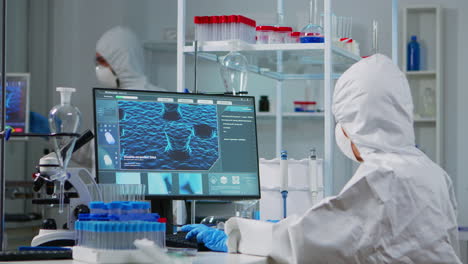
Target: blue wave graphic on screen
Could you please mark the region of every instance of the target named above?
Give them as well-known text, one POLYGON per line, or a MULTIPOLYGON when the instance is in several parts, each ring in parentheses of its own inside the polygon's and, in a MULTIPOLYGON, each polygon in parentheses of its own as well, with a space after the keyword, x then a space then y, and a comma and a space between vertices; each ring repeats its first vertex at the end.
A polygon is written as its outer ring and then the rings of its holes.
POLYGON ((219 157, 216 105, 202 105, 176 104, 153 102, 123 101, 118 101, 119 113, 120 148, 121 169, 175 170, 208 170, 219 157))
MULTIPOLYGON (((7 85, 6 90, 6 99, 5 103, 6 109, 6 122, 24 122, 24 114, 23 107, 24 101, 23 103, 24 98, 23 91, 21 86, 11 85, 7 85)), ((0 94, 1 96, 1 91, 0 94)))

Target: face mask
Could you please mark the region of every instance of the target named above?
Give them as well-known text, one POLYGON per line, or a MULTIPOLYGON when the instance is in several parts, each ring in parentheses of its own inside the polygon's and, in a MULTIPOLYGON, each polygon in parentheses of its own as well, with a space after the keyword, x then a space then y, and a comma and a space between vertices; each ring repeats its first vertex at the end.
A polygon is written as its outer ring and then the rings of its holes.
POLYGON ((342 126, 338 123, 337 123, 335 131, 335 136, 336 142, 343 154, 352 160, 356 162, 359 162, 355 156, 351 145, 352 144, 351 140, 347 137, 345 135, 343 131, 342 126))
POLYGON ((107 88, 116 88, 118 87, 117 82, 117 78, 114 73, 113 73, 109 67, 106 67, 99 65, 97 66, 96 67, 96 75, 99 82, 107 88))

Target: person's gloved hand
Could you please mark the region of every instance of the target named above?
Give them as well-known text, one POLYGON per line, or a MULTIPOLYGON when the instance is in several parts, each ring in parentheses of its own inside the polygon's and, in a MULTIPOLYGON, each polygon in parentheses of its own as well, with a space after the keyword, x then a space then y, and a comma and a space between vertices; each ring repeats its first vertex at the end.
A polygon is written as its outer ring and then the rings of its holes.
POLYGON ((190 239, 196 236, 198 242, 203 243, 208 248, 214 251, 223 252, 227 252, 227 247, 226 242, 228 237, 223 231, 213 228, 207 226, 202 224, 196 224, 194 225, 186 225, 181 228, 182 231, 187 232, 186 239, 190 239))

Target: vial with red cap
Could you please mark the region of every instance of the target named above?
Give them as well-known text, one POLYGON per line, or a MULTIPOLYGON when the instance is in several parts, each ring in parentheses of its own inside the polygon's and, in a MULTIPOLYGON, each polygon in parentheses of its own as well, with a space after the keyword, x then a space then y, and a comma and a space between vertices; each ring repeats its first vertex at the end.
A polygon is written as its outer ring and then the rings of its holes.
POLYGON ((264 25, 262 26, 257 26, 256 29, 256 43, 259 44, 266 44, 270 43, 270 39, 272 38, 275 33, 275 27, 273 26, 264 25))
POLYGON ((288 41, 290 33, 293 31, 292 28, 293 27, 280 26, 275 28, 275 34, 274 34, 272 39, 270 39, 270 44, 286 43, 286 41, 288 41))

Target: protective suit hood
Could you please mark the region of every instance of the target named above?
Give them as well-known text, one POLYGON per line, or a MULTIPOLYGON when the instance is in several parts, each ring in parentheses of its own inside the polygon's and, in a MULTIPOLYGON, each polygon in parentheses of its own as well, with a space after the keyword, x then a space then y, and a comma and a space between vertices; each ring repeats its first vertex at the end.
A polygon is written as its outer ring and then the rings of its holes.
POLYGON ((378 54, 357 63, 344 73, 337 83, 334 96, 333 111, 338 122, 361 153, 363 160, 353 176, 336 196, 327 197, 300 215, 292 215, 275 224, 246 219, 232 218, 225 223, 225 231, 229 236, 227 241, 228 251, 257 255, 268 256, 276 263, 288 263, 379 264, 383 263, 430 264, 462 264, 457 255, 459 247, 458 242, 457 208, 452 181, 446 172, 415 147, 412 100, 409 87, 405 77, 389 58, 378 54))
POLYGON ((102 55, 110 65, 115 72, 120 82, 120 88, 127 89, 150 90, 160 90, 148 82, 144 72, 144 58, 142 45, 136 36, 132 31, 125 27, 117 26, 104 33, 97 43, 96 47, 96 51, 102 55))
POLYGON ((413 103, 407 79, 395 64, 387 56, 380 54, 376 54, 357 63, 345 72, 337 82, 335 89, 332 109, 337 122, 343 126, 350 139, 355 143, 364 159, 366 155, 375 152, 400 153, 415 153, 415 139, 413 127, 413 103))

